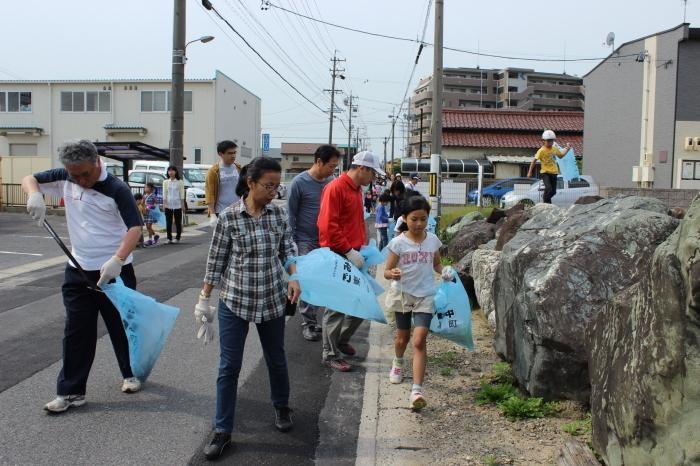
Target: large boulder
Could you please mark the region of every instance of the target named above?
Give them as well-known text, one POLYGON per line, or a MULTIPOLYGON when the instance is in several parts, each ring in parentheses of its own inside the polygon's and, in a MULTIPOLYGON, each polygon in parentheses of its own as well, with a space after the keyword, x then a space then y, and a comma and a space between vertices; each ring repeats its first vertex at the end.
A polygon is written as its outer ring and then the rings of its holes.
POLYGON ((638 282, 648 266, 653 252, 674 230, 679 221, 667 215, 665 206, 656 199, 633 197, 617 197, 586 205, 575 205, 565 210, 551 205, 537 205, 531 210, 532 216, 503 248, 503 253, 494 277, 493 290, 497 324, 495 346, 498 353, 513 364, 515 374, 520 384, 532 395, 553 399, 561 398, 588 401, 590 393, 587 344, 584 336, 587 325, 616 293, 638 282))
POLYGON ((619 294, 595 319, 588 334, 591 344, 589 368, 592 388, 591 405, 594 445, 609 466, 628 465, 698 465, 700 461, 700 255, 700 198, 696 198, 680 226, 655 252, 641 282, 619 294))
POLYGON ((490 315, 495 311, 492 290, 492 284, 497 265, 500 260, 501 252, 485 248, 480 248, 473 252, 472 256, 471 273, 474 288, 477 299, 484 317, 488 319, 490 315))
POLYGON ((460 220, 446 228, 447 235, 455 235, 459 234, 462 229, 466 226, 472 223, 483 219, 483 217, 479 211, 476 211, 466 214, 458 219, 460 220))
POLYGON ((526 211, 520 211, 507 217, 501 227, 498 229, 497 242, 495 249, 498 251, 502 251, 503 247, 514 237, 521 226, 531 218, 531 210, 526 211))
POLYGON ((450 242, 447 249, 448 255, 455 260, 459 260, 469 252, 474 250, 480 245, 494 239, 496 230, 496 226, 483 220, 479 220, 468 224, 462 228, 450 242))

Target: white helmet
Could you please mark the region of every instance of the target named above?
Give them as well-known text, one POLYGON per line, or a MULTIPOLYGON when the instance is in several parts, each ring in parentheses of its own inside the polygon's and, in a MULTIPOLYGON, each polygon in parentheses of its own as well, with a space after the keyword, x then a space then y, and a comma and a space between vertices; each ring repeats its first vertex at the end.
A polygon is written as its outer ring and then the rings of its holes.
POLYGON ((552 140, 556 139, 556 135, 555 135, 554 131, 550 130, 545 130, 542 134, 542 139, 545 140, 552 140))

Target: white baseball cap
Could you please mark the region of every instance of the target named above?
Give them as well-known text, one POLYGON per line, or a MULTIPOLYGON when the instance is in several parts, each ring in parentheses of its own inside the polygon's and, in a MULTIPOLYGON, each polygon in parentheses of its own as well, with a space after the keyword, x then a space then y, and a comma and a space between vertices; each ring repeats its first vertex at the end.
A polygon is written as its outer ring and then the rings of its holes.
POLYGON ((370 151, 361 151, 354 156, 352 161, 352 165, 362 166, 369 167, 382 176, 386 176, 386 174, 382 168, 379 162, 379 157, 370 151))

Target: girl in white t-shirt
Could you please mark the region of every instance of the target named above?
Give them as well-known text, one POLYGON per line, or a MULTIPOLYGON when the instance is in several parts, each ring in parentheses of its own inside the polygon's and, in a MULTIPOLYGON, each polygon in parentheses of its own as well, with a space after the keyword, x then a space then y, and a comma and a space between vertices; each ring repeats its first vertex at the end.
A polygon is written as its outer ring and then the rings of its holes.
POLYGON ((410 397, 410 409, 419 410, 427 405, 422 388, 427 359, 426 340, 433 314, 433 299, 436 289, 433 272, 441 273, 443 280, 451 280, 455 273, 451 266, 441 266, 439 249, 443 245, 436 235, 427 231, 430 206, 426 199, 417 195, 408 198, 401 206, 402 220, 402 233, 390 241, 388 247, 389 253, 385 266, 384 278, 393 281, 387 293, 386 304, 388 311, 395 312, 396 320, 395 353, 389 378, 391 383, 400 384, 403 379, 403 357, 410 338, 411 316, 415 327, 413 335, 413 384, 410 397))

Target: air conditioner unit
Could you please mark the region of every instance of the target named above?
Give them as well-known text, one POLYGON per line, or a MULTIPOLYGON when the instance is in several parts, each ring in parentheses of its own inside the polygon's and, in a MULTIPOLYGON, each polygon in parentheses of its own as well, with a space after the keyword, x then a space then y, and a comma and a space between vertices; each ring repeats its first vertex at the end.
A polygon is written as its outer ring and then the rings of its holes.
POLYGON ((693 150, 697 151, 700 150, 700 137, 694 137, 693 140, 694 138, 693 150))
POLYGON ((686 137, 684 138, 685 142, 684 146, 685 150, 689 151, 694 149, 694 138, 692 137, 686 137))
POLYGON ((648 166, 644 166, 640 168, 642 168, 641 175, 642 179, 640 180, 643 182, 653 182, 654 180, 654 167, 648 166))

